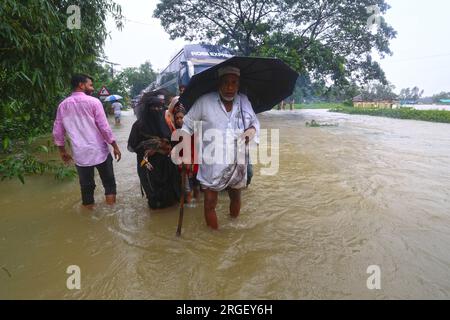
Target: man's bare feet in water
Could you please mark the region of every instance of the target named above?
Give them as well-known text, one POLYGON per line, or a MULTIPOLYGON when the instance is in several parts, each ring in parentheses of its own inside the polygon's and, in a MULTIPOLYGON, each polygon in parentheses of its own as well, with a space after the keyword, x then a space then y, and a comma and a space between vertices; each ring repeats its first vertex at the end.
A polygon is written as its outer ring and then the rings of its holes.
POLYGON ((116 195, 106 195, 105 198, 106 202, 108 205, 112 205, 116 203, 116 195))

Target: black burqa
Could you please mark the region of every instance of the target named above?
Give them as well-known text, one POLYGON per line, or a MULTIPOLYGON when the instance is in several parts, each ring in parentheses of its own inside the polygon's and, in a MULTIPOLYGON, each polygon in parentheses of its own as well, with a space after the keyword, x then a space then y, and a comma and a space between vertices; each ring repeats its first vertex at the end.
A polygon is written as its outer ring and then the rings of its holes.
POLYGON ((140 118, 133 124, 128 141, 128 150, 137 154, 137 170, 141 184, 148 200, 149 207, 153 209, 165 208, 173 205, 179 200, 180 194, 180 177, 177 167, 172 161, 166 149, 161 148, 161 145, 170 144, 171 131, 165 121, 164 114, 163 103, 159 98, 152 96, 144 96, 141 102, 142 106, 140 118), (141 165, 145 152, 150 149, 154 152, 153 156, 148 157, 148 161, 154 169, 150 170, 146 167, 141 165))

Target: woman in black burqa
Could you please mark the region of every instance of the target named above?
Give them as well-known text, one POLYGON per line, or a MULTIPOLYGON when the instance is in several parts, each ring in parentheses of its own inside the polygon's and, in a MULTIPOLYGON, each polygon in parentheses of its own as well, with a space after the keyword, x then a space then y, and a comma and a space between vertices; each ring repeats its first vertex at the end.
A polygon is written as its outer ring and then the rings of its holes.
POLYGON ((137 154, 137 170, 142 188, 148 200, 148 204, 150 208, 155 209, 165 208, 173 205, 180 199, 180 176, 178 172, 177 167, 172 161, 170 157, 171 143, 170 145, 171 132, 164 118, 164 102, 158 97, 144 95, 141 102, 141 111, 138 120, 133 124, 128 141, 128 150, 137 154))

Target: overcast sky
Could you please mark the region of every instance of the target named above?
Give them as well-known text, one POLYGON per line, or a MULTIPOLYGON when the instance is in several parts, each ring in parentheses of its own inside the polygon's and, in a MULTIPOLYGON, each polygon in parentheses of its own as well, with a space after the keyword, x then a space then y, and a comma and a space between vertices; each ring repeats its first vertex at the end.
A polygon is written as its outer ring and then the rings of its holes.
MULTIPOLYGON (((398 33, 397 38, 390 43, 394 55, 379 61, 387 75, 389 81, 393 83, 398 91, 402 88, 417 86, 425 90, 425 96, 444 91, 450 92, 450 0, 387 0, 392 7, 385 17, 388 22, 398 33)), ((170 40, 157 19, 151 18, 158 0, 115 0, 122 5, 123 14, 128 20, 121 32, 116 29, 112 20, 108 20, 108 28, 111 33, 111 39, 106 40, 105 52, 110 61, 121 64, 120 68, 137 66, 146 61, 150 61, 156 70, 161 70, 167 65, 171 57, 182 48, 185 43, 182 39, 170 40)))

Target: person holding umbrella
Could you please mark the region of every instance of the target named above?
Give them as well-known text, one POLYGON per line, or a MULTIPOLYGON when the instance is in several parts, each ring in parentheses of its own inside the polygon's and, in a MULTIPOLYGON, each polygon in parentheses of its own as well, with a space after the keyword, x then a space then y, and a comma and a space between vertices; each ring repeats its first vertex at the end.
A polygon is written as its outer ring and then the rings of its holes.
MULTIPOLYGON (((185 117, 182 130, 192 135, 194 131, 195 122, 202 121, 202 128, 204 132, 211 129, 223 134, 222 146, 216 146, 222 149, 223 154, 227 154, 228 143, 225 137, 231 132, 240 136, 235 136, 235 142, 245 139, 247 143, 258 135, 260 125, 250 102, 245 94, 239 93, 240 77, 240 69, 232 66, 226 66, 218 70, 218 87, 216 91, 205 94, 196 100, 185 117)), ((206 223, 211 229, 218 229, 218 224, 216 212, 219 191, 227 190, 230 200, 230 215, 234 218, 239 217, 241 205, 241 189, 247 186, 247 164, 237 161, 236 157, 232 163, 203 161, 200 165, 197 177, 201 184, 204 191, 204 212, 206 223)), ((209 149, 209 145, 203 139, 203 151, 209 149)))
POLYGON ((121 110, 123 109, 123 105, 118 101, 124 98, 118 95, 111 95, 104 100, 112 103, 111 107, 114 114, 115 120, 115 125, 120 125, 121 115, 121 110))
POLYGON ((202 154, 199 160, 199 172, 197 177, 205 190, 204 212, 207 225, 214 229, 218 228, 217 219, 215 209, 217 202, 218 191, 228 190, 230 198, 230 215, 235 218, 239 215, 241 202, 240 191, 246 184, 249 160, 248 151, 248 142, 253 139, 257 144, 259 133, 259 123, 255 114, 270 110, 284 99, 292 95, 298 78, 298 73, 281 60, 276 58, 254 57, 245 57, 235 56, 195 75, 191 78, 180 100, 188 112, 184 119, 183 131, 192 134, 194 130, 198 133, 198 122, 200 122, 202 135, 201 147, 196 149, 202 154), (227 150, 226 143, 220 142, 234 139, 225 139, 230 130, 234 130, 235 159, 234 163, 225 164, 208 161, 212 143, 216 146, 220 144, 227 150), (245 145, 245 161, 242 161, 242 151, 245 145), (210 128, 216 133, 221 132, 223 136, 211 134, 210 128), (242 143, 245 137, 246 144, 242 143))

